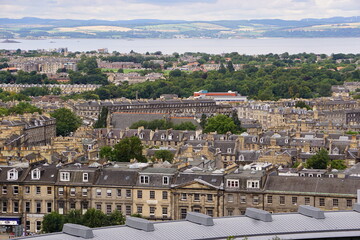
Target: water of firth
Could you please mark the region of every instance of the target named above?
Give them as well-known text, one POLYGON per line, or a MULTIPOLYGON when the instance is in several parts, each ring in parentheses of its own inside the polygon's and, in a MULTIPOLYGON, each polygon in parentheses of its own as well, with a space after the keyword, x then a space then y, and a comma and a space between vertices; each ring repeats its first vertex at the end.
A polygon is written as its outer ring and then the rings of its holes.
POLYGON ((141 53, 160 51, 167 54, 175 52, 181 53, 188 52, 204 52, 213 54, 217 54, 233 52, 238 52, 241 54, 253 54, 282 53, 287 52, 291 54, 302 53, 322 53, 326 54, 339 53, 360 53, 360 38, 290 38, 267 38, 263 39, 57 39, 35 40, 16 39, 19 43, 0 43, 0 49, 9 49, 7 50, 17 49, 30 50, 43 49, 47 50, 57 48, 68 48, 69 51, 89 51, 103 48, 107 48, 109 52, 116 51, 123 53, 133 51, 141 53))

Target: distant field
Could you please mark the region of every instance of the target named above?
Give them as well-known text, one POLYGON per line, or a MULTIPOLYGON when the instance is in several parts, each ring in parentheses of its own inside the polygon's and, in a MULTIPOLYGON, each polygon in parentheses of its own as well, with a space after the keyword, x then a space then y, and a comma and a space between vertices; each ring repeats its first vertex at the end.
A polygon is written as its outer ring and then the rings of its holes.
POLYGON ((94 32, 92 33, 99 32, 108 32, 110 31, 125 32, 133 30, 131 28, 112 26, 81 26, 79 27, 68 27, 56 28, 53 30, 60 32, 94 32))
POLYGON ((356 23, 349 23, 333 24, 315 25, 310 27, 298 28, 295 30, 313 31, 329 30, 334 29, 343 29, 360 28, 360 23, 358 22, 356 23))
POLYGON ((188 31, 195 30, 228 30, 230 29, 219 25, 207 23, 184 23, 182 24, 166 24, 154 25, 138 27, 138 29, 142 29, 155 31, 172 32, 188 31))

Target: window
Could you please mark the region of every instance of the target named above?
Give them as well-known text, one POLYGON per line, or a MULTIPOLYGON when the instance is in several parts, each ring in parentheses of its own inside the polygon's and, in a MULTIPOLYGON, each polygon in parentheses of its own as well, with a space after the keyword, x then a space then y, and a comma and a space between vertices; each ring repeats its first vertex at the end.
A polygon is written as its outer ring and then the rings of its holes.
POLYGON ((2 186, 2 194, 7 194, 7 186, 2 186))
POLYGON ((10 170, 7 172, 7 180, 17 180, 18 178, 18 171, 14 168, 10 170))
POLYGON ((116 207, 117 211, 122 212, 122 206, 119 204, 120 205, 116 205, 116 207))
POLYGON ((30 194, 30 186, 25 186, 25 194, 30 194))
POLYGON ((96 191, 96 195, 99 196, 101 196, 102 192, 101 189, 97 189, 96 191))
POLYGON ((284 205, 285 203, 285 196, 280 196, 279 200, 280 204, 280 205, 284 205))
POLYGON ((254 205, 258 205, 259 203, 259 196, 253 196, 253 203, 254 205))
POLYGON ((88 182, 89 178, 88 173, 83 173, 83 182, 88 182))
POLYGON ((52 194, 52 188, 51 187, 47 187, 47 194, 52 194))
POLYGON ((334 207, 338 207, 339 205, 339 200, 337 199, 333 199, 333 205, 334 207))
POLYGON ((82 191, 82 196, 87 196, 88 194, 88 189, 87 188, 83 188, 82 191))
POLYGON ((70 181, 70 173, 68 172, 60 172, 60 181, 70 181))
POLYGON ((353 203, 352 205, 352 200, 351 199, 347 199, 346 202, 347 203, 347 207, 352 207, 353 203))
POLYGON ((149 212, 150 212, 150 216, 154 216, 155 214, 155 209, 157 208, 153 207, 150 207, 149 212))
POLYGON ((76 206, 76 202, 71 202, 70 204, 70 208, 71 210, 75 210, 76 206))
POLYGON ((41 202, 36 202, 36 213, 41 213, 41 202))
POLYGON ((128 205, 126 207, 126 215, 131 215, 131 207, 132 206, 128 205))
POLYGON ((234 180, 228 179, 227 182, 227 187, 232 188, 238 188, 239 186, 239 180, 234 180))
POLYGON ((19 192, 19 187, 17 186, 13 186, 13 194, 18 194, 19 192))
POLYGON ((37 169, 32 170, 31 175, 31 179, 34 180, 39 180, 40 178, 40 169, 36 168, 37 169))
POLYGON ((181 219, 185 219, 187 214, 187 208, 181 208, 180 213, 180 215, 181 219))
POLYGON ((293 205, 297 205, 298 198, 296 197, 292 197, 292 203, 293 205))
POLYGON ((213 217, 213 209, 207 209, 206 214, 211 217, 213 217))
POLYGON ((168 216, 168 207, 162 207, 162 214, 163 218, 167 218, 168 216))
POLYGON ((42 231, 41 230, 41 223, 43 222, 39 221, 36 221, 36 232, 42 231))
POLYGON ((26 221, 25 225, 25 229, 28 233, 30 230, 30 221, 26 221))
POLYGON ((267 196, 267 202, 268 204, 272 204, 273 202, 273 196, 269 195, 271 196, 267 196))
POLYGON ((246 196, 241 196, 240 199, 240 203, 246 203, 246 196))
POLYGON ((150 191, 150 199, 155 199, 155 191, 150 191))
POLYGON ((305 197, 305 205, 310 205, 310 197, 305 197))
POLYGON ((233 216, 233 209, 228 209, 227 212, 228 217, 229 216, 233 216))
POLYGON ((208 202, 212 202, 213 200, 213 195, 211 194, 207 194, 207 200, 208 202))
POLYGON ((106 213, 109 214, 112 212, 112 205, 111 204, 107 204, 106 207, 106 213))
POLYGON ((194 201, 200 201, 200 194, 195 193, 194 196, 194 201))
POLYGON ((231 148, 227 148, 227 153, 230 153, 228 154, 232 153, 232 149, 231 148))
POLYGON ((19 211, 19 202, 13 202, 13 213, 18 213, 19 211))
POLYGON ((126 198, 131 198, 131 190, 127 189, 126 192, 126 198))
POLYGON ((117 189, 117 196, 120 197, 121 197, 121 189, 117 189))
POLYGON ((47 212, 50 213, 52 212, 52 203, 51 202, 47 202, 47 212))
POLYGON ((137 213, 142 214, 142 206, 137 206, 137 213))
POLYGON ((2 212, 5 213, 7 212, 7 203, 8 202, 4 201, 2 203, 2 212))
POLYGON ((101 204, 99 203, 97 204, 96 205, 96 209, 101 211, 101 204))
POLYGON ((319 201, 319 206, 325 206, 325 199, 324 198, 320 198, 319 201))
POLYGON ((233 194, 228 194, 228 202, 233 202, 234 201, 234 197, 233 194))
POLYGON ((187 194, 185 193, 181 193, 181 200, 187 200, 187 194))
POLYGON ((140 183, 143 184, 149 184, 149 176, 140 176, 140 183))
POLYGON ((168 198, 168 192, 167 191, 163 191, 162 194, 162 198, 163 200, 167 200, 168 198))
POLYGON ((88 202, 82 202, 82 213, 85 214, 87 212, 88 208, 88 202))
POLYGON ((58 204, 58 206, 59 210, 58 208, 59 214, 64 214, 64 202, 63 201, 59 201, 58 204))
POLYGON ((255 180, 248 180, 247 183, 247 188, 253 188, 258 189, 259 187, 259 180, 253 181, 255 180))
POLYGON ((36 194, 41 194, 41 188, 42 187, 38 186, 36 188, 36 194))
POLYGON ((75 196, 76 192, 76 189, 74 188, 70 188, 70 196, 75 196))
POLYGON ((30 213, 31 209, 31 203, 29 202, 25 202, 25 211, 26 213, 30 213))
POLYGON ((112 190, 111 189, 107 189, 107 197, 111 197, 112 195, 112 190))
POLYGON ((64 188, 63 187, 59 187, 58 189, 58 193, 59 195, 63 195, 64 191, 64 188))
POLYGON ((142 190, 137 190, 137 198, 140 199, 142 198, 142 190))
POLYGON ((169 183, 169 177, 168 176, 164 176, 163 179, 163 185, 168 185, 169 183))

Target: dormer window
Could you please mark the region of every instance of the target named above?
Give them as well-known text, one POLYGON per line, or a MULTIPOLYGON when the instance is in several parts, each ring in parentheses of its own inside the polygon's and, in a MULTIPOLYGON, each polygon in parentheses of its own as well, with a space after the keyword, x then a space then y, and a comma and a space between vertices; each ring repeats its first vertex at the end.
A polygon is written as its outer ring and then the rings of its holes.
POLYGON ((259 187, 259 180, 248 180, 247 183, 247 188, 249 188, 258 189, 259 187))
POLYGON ((263 143, 264 141, 264 139, 262 138, 260 138, 260 143, 263 143))
POLYGON ((227 153, 232 153, 232 149, 231 148, 227 148, 227 153))
POLYGON ((169 185, 169 177, 168 176, 164 176, 163 179, 163 185, 169 185))
POLYGON ((60 172, 60 181, 70 181, 70 173, 68 172, 60 172))
POLYGON ((140 175, 140 183, 143 184, 149 184, 149 176, 146 176, 142 175, 141 177, 140 175))
POLYGON ((173 139, 173 135, 171 133, 168 137, 169 140, 172 140, 173 139))
POLYGON ((18 178, 18 171, 14 168, 10 170, 7 172, 7 180, 17 180, 18 178))
POLYGON ((240 155, 239 157, 239 161, 245 161, 244 156, 245 155, 240 155))
POLYGON ((230 188, 238 188, 239 186, 239 180, 228 179, 227 182, 227 187, 230 188))
POLYGON ((31 175, 31 179, 34 180, 39 180, 40 178, 40 169, 36 168, 37 169, 32 170, 31 175))
POLYGON ((289 143, 289 139, 287 137, 285 140, 285 144, 288 144, 289 143))
POLYGON ((194 135, 190 135, 190 140, 194 140, 195 139, 194 135))
POLYGON ((89 178, 88 173, 83 173, 83 182, 88 182, 89 178))
POLYGON ((164 140, 165 139, 165 135, 163 134, 161 134, 161 139, 164 140))
POLYGON ((140 133, 139 138, 142 139, 144 138, 144 134, 142 133, 140 133))
POLYGON ((216 148, 216 153, 220 153, 221 152, 220 148, 216 148))

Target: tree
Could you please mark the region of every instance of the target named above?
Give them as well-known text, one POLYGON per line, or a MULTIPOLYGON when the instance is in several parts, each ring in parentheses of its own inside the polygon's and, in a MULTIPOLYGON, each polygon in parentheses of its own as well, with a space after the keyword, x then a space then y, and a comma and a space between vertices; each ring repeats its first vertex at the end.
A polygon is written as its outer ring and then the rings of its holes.
POLYGON ((58 232, 62 231, 63 226, 64 222, 64 216, 56 212, 52 212, 44 216, 42 224, 42 231, 44 231, 46 233, 58 232))
POLYGON ((106 128, 107 126, 107 120, 108 112, 108 108, 104 107, 103 106, 99 115, 99 119, 95 122, 94 127, 95 128, 106 128))
POLYGON ((165 161, 167 161, 171 163, 173 161, 174 155, 171 151, 167 150, 156 150, 154 154, 154 156, 156 159, 160 159, 164 162, 165 161))
POLYGON ((81 224, 79 225, 83 224, 82 221, 82 214, 80 210, 72 210, 66 215, 65 215, 64 219, 64 223, 66 223, 81 224))
POLYGON ((12 113, 18 114, 22 114, 21 115, 25 113, 33 113, 37 112, 41 114, 42 112, 42 110, 41 109, 34 106, 27 102, 21 102, 15 106, 12 107, 7 111, 11 114, 12 113))
POLYGON ((57 136, 69 136, 71 132, 75 132, 77 128, 81 126, 81 119, 74 113, 70 110, 66 108, 59 108, 51 113, 50 115, 56 119, 56 132, 57 136))
POLYGON ((304 108, 308 109, 306 110, 311 110, 312 108, 303 101, 298 101, 295 105, 295 107, 304 108))
POLYGON ((123 139, 118 143, 114 146, 113 151, 114 161, 123 162, 130 162, 130 160, 135 159, 140 162, 146 162, 146 158, 142 155, 143 146, 140 139, 135 136, 131 136, 133 137, 128 137, 123 139))
POLYGON ((213 117, 209 118, 205 126, 204 132, 207 133, 211 132, 215 132, 215 131, 220 134, 224 134, 228 132, 235 133, 237 132, 236 128, 237 128, 235 124, 231 118, 225 115, 220 114, 213 117))
POLYGON ((120 68, 120 70, 119 68, 117 72, 120 73, 124 73, 124 69, 120 68))
POLYGON ((232 115, 232 119, 234 123, 236 126, 237 133, 241 133, 246 131, 246 129, 241 126, 241 121, 239 119, 236 111, 233 111, 232 115))
POLYGON ((114 158, 114 153, 112 147, 108 146, 104 146, 100 148, 100 152, 99 153, 100 158, 103 158, 109 161, 112 161, 114 158))
POLYGON ((111 226, 116 225, 124 225, 125 223, 125 217, 120 211, 116 210, 115 211, 108 215, 107 218, 107 224, 111 226))
POLYGON ((177 69, 176 69, 172 71, 170 71, 169 76, 174 77, 180 77, 182 74, 181 70, 177 69))
POLYGON ((332 169, 343 170, 347 168, 346 164, 345 164, 344 160, 337 159, 339 160, 332 160, 330 163, 330 165, 332 169))
POLYGON ((219 73, 224 74, 226 73, 226 69, 223 63, 221 63, 218 71, 219 73))
POLYGON ((321 149, 321 150, 311 157, 306 161, 306 166, 307 168, 320 169, 326 169, 330 161, 330 158, 327 151, 325 149, 321 149))
POLYGON ((232 73, 233 71, 234 73, 235 69, 233 65, 232 61, 228 61, 227 66, 228 71, 232 73))
POLYGON ((95 208, 91 208, 86 211, 86 212, 82 217, 82 225, 84 225, 91 228, 100 227, 108 225, 107 217, 102 211, 94 209, 95 208))
POLYGON ((204 129, 207 121, 207 117, 206 114, 203 113, 201 116, 200 122, 200 126, 204 129))
POLYGON ((195 125, 191 122, 183 122, 181 123, 176 125, 175 124, 173 128, 175 129, 173 130, 196 130, 197 126, 195 125))

